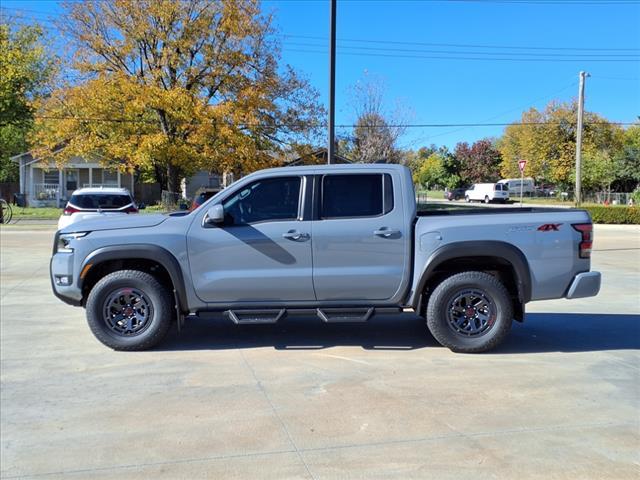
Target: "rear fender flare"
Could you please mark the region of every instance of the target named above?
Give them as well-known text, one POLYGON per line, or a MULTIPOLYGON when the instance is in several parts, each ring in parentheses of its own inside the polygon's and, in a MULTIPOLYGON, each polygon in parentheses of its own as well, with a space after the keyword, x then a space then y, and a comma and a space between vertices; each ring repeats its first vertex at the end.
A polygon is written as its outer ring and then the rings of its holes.
POLYGON ((419 309, 423 292, 427 283, 441 264, 452 259, 467 257, 498 257, 509 263, 513 268, 515 273, 519 300, 523 305, 531 300, 532 283, 529 265, 522 251, 507 242, 497 241, 469 241, 467 242, 457 242, 445 245, 439 248, 431 254, 427 261, 409 301, 413 308, 419 309))

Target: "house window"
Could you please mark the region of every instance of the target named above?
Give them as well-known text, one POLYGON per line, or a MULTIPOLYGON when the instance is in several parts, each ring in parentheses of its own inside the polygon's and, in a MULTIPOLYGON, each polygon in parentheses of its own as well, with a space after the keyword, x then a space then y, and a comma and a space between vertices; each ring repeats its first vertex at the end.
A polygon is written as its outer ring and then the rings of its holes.
POLYGON ((43 173, 43 183, 45 184, 49 184, 58 185, 59 183, 59 171, 57 170, 44 170, 43 173))
POLYGON ((102 180, 103 185, 118 185, 118 178, 117 171, 103 170, 103 182, 102 180))

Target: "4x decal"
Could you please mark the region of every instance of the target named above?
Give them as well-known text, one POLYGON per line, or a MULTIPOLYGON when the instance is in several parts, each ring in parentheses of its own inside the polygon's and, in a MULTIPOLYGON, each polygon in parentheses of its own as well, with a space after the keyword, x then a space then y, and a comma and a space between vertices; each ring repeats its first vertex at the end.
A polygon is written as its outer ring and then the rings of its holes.
POLYGON ((537 230, 540 231, 546 232, 551 231, 559 231, 559 229, 562 224, 563 223, 557 223, 555 224, 545 224, 538 227, 537 230))

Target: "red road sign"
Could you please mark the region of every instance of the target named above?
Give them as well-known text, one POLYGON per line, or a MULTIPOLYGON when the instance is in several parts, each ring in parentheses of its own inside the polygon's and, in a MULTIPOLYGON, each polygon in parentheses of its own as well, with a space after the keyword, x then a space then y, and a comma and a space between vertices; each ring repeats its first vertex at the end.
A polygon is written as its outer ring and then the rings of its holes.
POLYGON ((523 173, 527 162, 526 160, 521 160, 518 162, 519 166, 520 172, 523 173))

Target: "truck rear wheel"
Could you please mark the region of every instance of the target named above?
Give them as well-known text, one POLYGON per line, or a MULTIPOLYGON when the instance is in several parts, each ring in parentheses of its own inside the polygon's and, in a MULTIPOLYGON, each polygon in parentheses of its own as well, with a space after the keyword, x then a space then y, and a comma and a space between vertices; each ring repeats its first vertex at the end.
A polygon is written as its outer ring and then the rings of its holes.
POLYGON ((86 306, 87 321, 95 337, 103 344, 115 350, 132 351, 149 349, 162 341, 169 330, 173 316, 172 295, 156 278, 145 272, 134 270, 120 270, 105 276, 94 286, 89 295, 86 306))
POLYGON ((474 353, 487 351, 499 345, 508 335, 512 322, 513 308, 509 294, 503 284, 496 277, 483 272, 472 271, 456 274, 447 278, 436 287, 429 299, 427 307, 427 324, 431 333, 439 343, 455 352, 466 353, 474 353))

